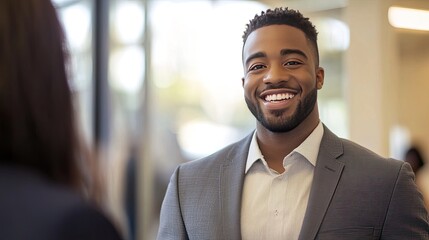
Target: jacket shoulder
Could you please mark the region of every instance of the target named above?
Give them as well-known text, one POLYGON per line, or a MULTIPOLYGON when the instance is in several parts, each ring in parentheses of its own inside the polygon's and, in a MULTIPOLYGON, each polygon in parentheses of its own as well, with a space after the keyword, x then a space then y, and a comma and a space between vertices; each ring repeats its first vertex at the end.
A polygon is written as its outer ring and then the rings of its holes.
POLYGON ((404 163, 404 161, 399 160, 391 158, 386 158, 363 146, 349 140, 345 139, 341 139, 342 143, 344 147, 344 153, 342 157, 348 163, 363 165, 367 166, 368 168, 385 167, 389 166, 395 170, 395 172, 399 171, 399 170, 404 163))
POLYGON ((102 239, 120 239, 119 234, 116 229, 107 217, 102 213, 100 209, 67 187, 50 181, 34 171, 15 167, 0 167, 0 211, 2 214, 0 217, 0 226, 5 227, 0 229, 0 236, 4 236, 7 239, 42 239, 46 240, 55 239, 62 239, 67 240, 69 236, 76 236, 71 239, 98 239, 105 232, 109 232, 113 238, 108 237, 102 239))

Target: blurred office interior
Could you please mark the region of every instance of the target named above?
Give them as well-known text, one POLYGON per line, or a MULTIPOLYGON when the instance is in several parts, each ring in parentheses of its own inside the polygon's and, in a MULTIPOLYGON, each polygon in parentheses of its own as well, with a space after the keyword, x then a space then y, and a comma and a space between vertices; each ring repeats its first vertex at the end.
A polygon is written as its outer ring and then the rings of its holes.
POLYGON ((87 142, 98 151, 98 159, 102 165, 108 190, 106 204, 116 222, 130 239, 155 239, 159 209, 170 175, 178 164, 204 156, 247 135, 253 130, 255 123, 244 102, 241 81, 243 70, 241 61, 242 35, 247 23, 255 14, 272 7, 288 7, 299 10, 315 24, 319 32, 320 65, 325 68, 325 85, 319 93, 319 106, 322 121, 339 136, 350 139, 384 156, 403 160, 404 151, 411 145, 420 145, 425 159, 429 159, 429 32, 429 1, 420 0, 160 0, 53 0, 64 25, 72 57, 72 82, 82 127, 87 142))

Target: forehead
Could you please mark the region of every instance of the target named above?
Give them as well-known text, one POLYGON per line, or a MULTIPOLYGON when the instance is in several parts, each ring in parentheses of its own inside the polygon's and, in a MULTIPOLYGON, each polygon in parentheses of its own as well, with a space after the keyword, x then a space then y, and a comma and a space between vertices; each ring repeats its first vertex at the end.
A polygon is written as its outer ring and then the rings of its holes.
POLYGON ((243 50, 243 59, 246 59, 248 56, 257 52, 262 52, 266 53, 273 52, 280 54, 280 50, 285 49, 297 49, 302 51, 308 55, 308 57, 312 57, 312 52, 310 47, 310 43, 305 36, 304 32, 297 28, 287 25, 269 25, 255 30, 249 35, 244 45, 243 50))

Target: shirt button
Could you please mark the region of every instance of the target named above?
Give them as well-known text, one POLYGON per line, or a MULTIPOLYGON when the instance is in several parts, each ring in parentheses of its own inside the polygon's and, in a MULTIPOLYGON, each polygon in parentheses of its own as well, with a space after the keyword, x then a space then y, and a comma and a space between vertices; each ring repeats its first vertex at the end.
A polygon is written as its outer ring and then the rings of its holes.
POLYGON ((278 216, 279 212, 278 210, 275 210, 274 213, 275 216, 278 216))

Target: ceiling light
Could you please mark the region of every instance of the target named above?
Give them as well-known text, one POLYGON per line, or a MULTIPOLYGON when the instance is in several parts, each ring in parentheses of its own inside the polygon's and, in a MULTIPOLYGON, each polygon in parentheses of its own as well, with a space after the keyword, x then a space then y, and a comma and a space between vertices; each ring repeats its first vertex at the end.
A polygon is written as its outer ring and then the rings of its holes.
POLYGON ((397 28, 411 29, 416 30, 429 31, 429 11, 418 9, 405 8, 401 7, 391 6, 388 11, 388 17, 389 23, 393 26, 397 28))

